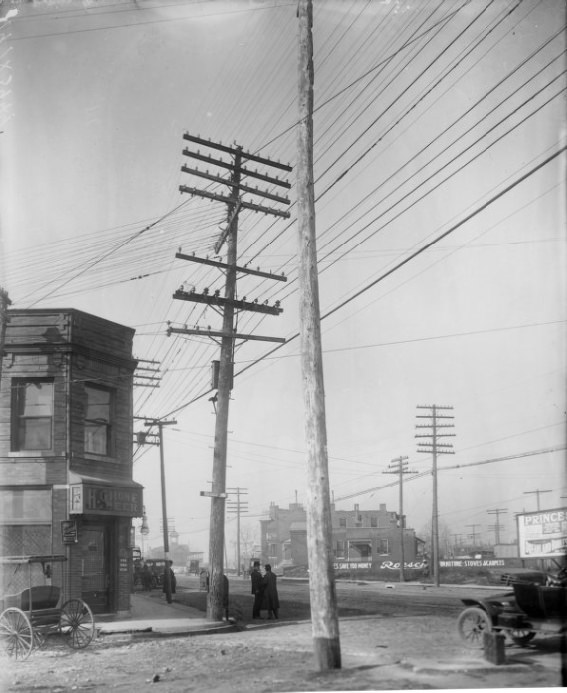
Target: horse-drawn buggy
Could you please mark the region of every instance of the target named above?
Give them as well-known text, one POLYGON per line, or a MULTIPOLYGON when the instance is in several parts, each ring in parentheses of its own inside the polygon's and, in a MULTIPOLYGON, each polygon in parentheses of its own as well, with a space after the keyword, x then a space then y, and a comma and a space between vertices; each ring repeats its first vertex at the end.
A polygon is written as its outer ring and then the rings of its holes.
POLYGON ((19 660, 27 659, 33 649, 43 645, 47 636, 53 633, 60 633, 68 645, 75 649, 86 648, 95 636, 95 623, 91 608, 80 598, 69 599, 61 605, 62 597, 61 586, 52 585, 54 572, 61 574, 62 570, 55 570, 57 564, 66 561, 66 557, 61 555, 30 555, 24 556, 0 558, 0 568, 2 572, 3 588, 6 592, 0 600, 2 611, 0 615, 0 645, 6 654, 19 660), (25 581, 28 586, 17 591, 25 581))

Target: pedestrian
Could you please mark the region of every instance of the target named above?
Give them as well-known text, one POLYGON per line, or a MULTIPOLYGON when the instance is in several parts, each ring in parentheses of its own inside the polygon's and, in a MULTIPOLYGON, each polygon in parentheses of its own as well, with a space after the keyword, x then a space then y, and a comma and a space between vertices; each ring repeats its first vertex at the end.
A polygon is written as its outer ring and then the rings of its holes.
POLYGON ((262 599, 263 597, 264 587, 262 575, 260 571, 260 561, 254 561, 253 565, 253 569, 251 573, 251 592, 254 596, 253 610, 252 619, 261 618, 262 599))
POLYGON ((265 574, 263 579, 264 587, 264 595, 266 607, 268 611, 268 620, 273 618, 278 619, 279 601, 277 586, 277 576, 272 572, 270 564, 265 564, 265 574))
POLYGON ((164 571, 163 592, 166 593, 167 583, 167 576, 169 573, 170 586, 170 590, 171 594, 176 594, 176 579, 175 574, 172 568, 173 560, 168 560, 164 571))

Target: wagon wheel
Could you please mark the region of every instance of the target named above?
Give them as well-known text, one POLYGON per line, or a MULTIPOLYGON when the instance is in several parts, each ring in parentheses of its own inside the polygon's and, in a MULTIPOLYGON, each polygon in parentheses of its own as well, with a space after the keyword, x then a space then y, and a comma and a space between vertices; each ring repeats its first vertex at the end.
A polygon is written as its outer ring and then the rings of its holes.
POLYGON ((67 644, 74 649, 81 649, 87 647, 92 640, 95 634, 95 624, 92 612, 88 605, 82 599, 71 599, 64 604, 60 611, 59 628, 62 634, 67 635, 67 644))
POLYGON ((526 629, 515 629, 507 631, 507 633, 512 641, 518 646, 522 647, 528 644, 535 636, 536 632, 526 629))
POLYGON ((10 607, 0 614, 0 641, 5 652, 10 656, 20 660, 26 659, 30 654, 34 646, 34 635, 31 623, 27 615, 19 609, 14 607, 10 607))
POLYGON ((469 607, 462 611, 457 620, 457 627, 460 637, 468 648, 479 648, 483 647, 483 636, 484 632, 490 632, 492 627, 491 620, 488 614, 481 607, 469 607))

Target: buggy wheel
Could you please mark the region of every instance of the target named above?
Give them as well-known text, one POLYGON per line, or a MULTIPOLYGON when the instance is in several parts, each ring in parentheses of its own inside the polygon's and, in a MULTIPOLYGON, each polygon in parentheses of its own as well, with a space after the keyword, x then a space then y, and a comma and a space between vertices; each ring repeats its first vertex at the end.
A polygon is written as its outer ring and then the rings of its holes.
POLYGON ((3 650, 10 656, 18 660, 25 660, 30 654, 34 645, 34 635, 31 623, 28 617, 24 612, 17 608, 12 607, 5 610, 0 616, 0 640, 3 650))
POLYGON ((516 629, 507 631, 507 633, 512 641, 517 645, 521 647, 526 645, 535 637, 536 633, 532 631, 525 629, 516 629))
POLYGON ((492 627, 491 620, 488 614, 481 607, 469 607, 462 611, 457 620, 457 627, 460 638, 468 648, 483 648, 483 636, 484 632, 490 632, 492 627))
POLYGON ((69 646, 75 649, 81 649, 87 647, 92 640, 95 634, 95 624, 92 612, 88 605, 82 599, 71 599, 64 604, 60 611, 59 628, 62 634, 66 636, 66 641, 69 646))

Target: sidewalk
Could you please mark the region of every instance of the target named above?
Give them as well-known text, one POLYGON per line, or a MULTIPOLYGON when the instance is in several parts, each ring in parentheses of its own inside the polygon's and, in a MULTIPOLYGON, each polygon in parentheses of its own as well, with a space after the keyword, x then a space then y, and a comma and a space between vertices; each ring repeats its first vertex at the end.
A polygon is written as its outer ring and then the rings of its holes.
POLYGON ((157 596, 153 596, 149 593, 132 593, 130 598, 131 602, 130 614, 126 616, 110 614, 102 614, 94 617, 99 635, 144 633, 165 634, 197 634, 215 632, 230 632, 238 629, 233 623, 224 621, 213 622, 204 617, 201 611, 174 601, 169 605, 161 593, 157 596))

